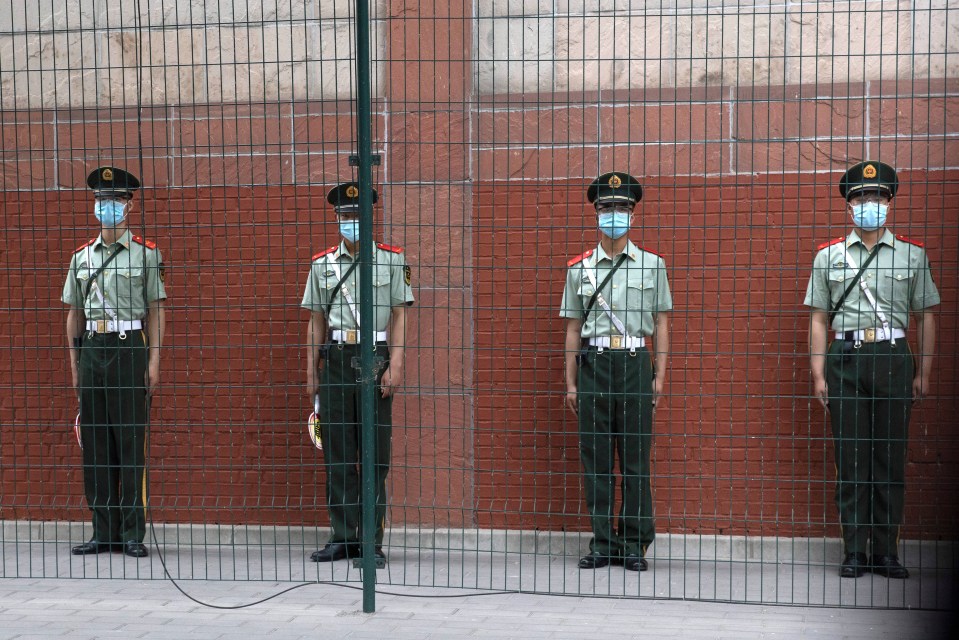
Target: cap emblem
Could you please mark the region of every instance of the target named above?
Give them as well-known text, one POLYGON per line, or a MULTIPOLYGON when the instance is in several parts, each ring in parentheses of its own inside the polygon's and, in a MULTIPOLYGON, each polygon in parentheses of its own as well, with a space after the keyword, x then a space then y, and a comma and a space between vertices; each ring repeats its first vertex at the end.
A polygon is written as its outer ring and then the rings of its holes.
POLYGON ((871 164, 867 164, 863 169, 863 177, 867 179, 872 179, 876 177, 877 173, 876 167, 871 164))
POLYGON ((356 198, 359 194, 358 190, 355 186, 351 185, 345 191, 346 196, 350 198, 356 198))
POLYGON ((613 188, 617 188, 621 186, 622 180, 616 175, 614 175, 609 179, 608 184, 613 188))
POLYGON ((102 171, 101 176, 102 180, 109 182, 113 180, 114 176, 112 169, 107 168, 102 171))

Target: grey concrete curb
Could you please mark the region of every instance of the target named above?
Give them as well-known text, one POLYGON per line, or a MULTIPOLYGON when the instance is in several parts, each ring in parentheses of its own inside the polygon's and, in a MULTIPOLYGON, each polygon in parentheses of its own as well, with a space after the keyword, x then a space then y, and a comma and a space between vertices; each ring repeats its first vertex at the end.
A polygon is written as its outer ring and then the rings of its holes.
MULTIPOLYGON (((649 558, 698 561, 835 564, 841 560, 841 541, 836 538, 713 535, 660 533, 649 551, 649 558)), ((388 547, 450 552, 559 555, 577 556, 586 552, 591 535, 587 532, 449 528, 429 529, 398 527, 387 530, 385 543, 388 547)), ((156 523, 155 530, 159 544, 182 547, 239 546, 257 547, 262 546, 320 547, 329 538, 329 529, 324 527, 289 527, 258 525, 213 525, 156 523)), ((92 533, 89 523, 54 521, 2 521, 0 544, 60 543, 73 544, 87 540, 92 533)), ((954 570, 958 541, 904 540, 900 542, 900 556, 909 567, 954 570)))

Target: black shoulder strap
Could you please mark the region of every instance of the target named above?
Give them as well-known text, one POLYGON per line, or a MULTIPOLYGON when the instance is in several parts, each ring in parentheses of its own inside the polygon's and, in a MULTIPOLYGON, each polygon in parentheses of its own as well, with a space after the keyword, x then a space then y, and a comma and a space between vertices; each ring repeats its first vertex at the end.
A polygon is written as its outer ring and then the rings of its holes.
MULTIPOLYGON (((599 284, 594 293, 588 302, 584 310, 583 321, 585 323, 590 311, 594 305, 599 294, 602 288, 606 286, 614 274, 624 262, 626 258, 626 253, 621 253, 619 259, 607 274, 603 281, 599 284)), ((587 264, 584 264, 583 269, 587 268, 587 264)))
POLYGON ((96 279, 103 271, 119 254, 124 249, 124 245, 120 244, 117 250, 105 260, 89 279, 87 287, 82 299, 86 302, 86 298, 96 279))
POLYGON ((829 315, 829 321, 830 327, 841 307, 853 288, 857 285, 868 266, 878 253, 881 244, 877 243, 856 275, 847 287, 837 303, 833 308, 829 315))
POLYGON ((328 321, 335 297, 347 279, 357 266, 359 261, 358 259, 354 259, 352 264, 335 286, 331 292, 326 309, 325 314, 328 321))

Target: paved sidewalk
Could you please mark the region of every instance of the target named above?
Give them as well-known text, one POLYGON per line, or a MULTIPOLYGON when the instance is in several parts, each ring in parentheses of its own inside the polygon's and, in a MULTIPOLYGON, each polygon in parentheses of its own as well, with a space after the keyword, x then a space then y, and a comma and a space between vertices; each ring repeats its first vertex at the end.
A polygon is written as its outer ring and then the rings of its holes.
MULTIPOLYGON (((933 640, 952 638, 946 631, 947 613, 933 612, 795 607, 513 594, 451 598, 421 597, 448 594, 448 590, 395 587, 386 590, 420 597, 378 594, 376 614, 362 614, 362 592, 329 584, 311 584, 254 607, 237 610, 204 608, 182 596, 169 582, 110 579, 0 579, 0 639, 72 639, 135 638, 151 640, 266 638, 270 640, 356 638, 399 640, 433 638, 506 638, 515 640, 553 638, 680 638, 694 640, 789 638, 933 640)), ((222 606, 254 601, 290 587, 286 584, 193 581, 184 586, 193 595, 222 606)))
POLYGON ((679 638, 696 640, 772 638, 935 640, 959 637, 947 631, 953 615, 942 611, 848 608, 848 606, 949 608, 955 600, 952 573, 918 569, 908 581, 892 581, 869 574, 858 580, 839 580, 834 565, 655 559, 648 573, 634 574, 617 567, 585 572, 575 568, 575 556, 390 548, 388 569, 379 572, 375 614, 363 614, 360 574, 348 561, 319 565, 306 561, 309 548, 217 547, 164 547, 165 562, 187 592, 205 602, 227 607, 259 600, 304 581, 311 583, 259 605, 237 610, 209 608, 186 599, 164 576, 154 547, 148 559, 135 560, 116 553, 73 558, 66 543, 26 543, 2 545, 3 571, 0 581, 0 640, 73 638, 206 639, 385 638, 392 640, 432 638, 679 638), (536 589, 550 594, 486 594, 494 589, 536 589), (694 600, 731 598, 760 604, 735 604, 694 600), (808 603, 844 606, 812 607, 808 603))

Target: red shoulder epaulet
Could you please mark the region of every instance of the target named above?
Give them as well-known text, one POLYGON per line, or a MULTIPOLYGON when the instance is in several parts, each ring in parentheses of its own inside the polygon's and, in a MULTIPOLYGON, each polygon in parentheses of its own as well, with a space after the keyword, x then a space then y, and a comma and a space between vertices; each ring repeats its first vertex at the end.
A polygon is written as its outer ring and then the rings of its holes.
POLYGON ((335 245, 328 248, 313 255, 312 260, 315 260, 319 258, 329 254, 333 252, 337 249, 338 245, 335 245))
POLYGON ((590 249, 582 254, 569 260, 567 264, 569 268, 580 262, 591 256, 594 250, 590 249))
POLYGON ((919 241, 913 240, 897 233, 894 237, 898 240, 920 247, 924 247, 924 243, 919 241))
POLYGON ((838 237, 840 238, 833 239, 818 245, 817 250, 821 250, 834 244, 842 242, 847 238, 843 237, 838 237))
POLYGON ((383 250, 388 251, 395 253, 402 253, 403 249, 400 247, 393 246, 382 243, 376 243, 377 247, 383 250))
POLYGON ((137 243, 145 246, 150 249, 156 249, 156 244, 149 240, 144 239, 141 237, 136 235, 132 235, 132 240, 137 243))
POLYGON ((662 255, 656 252, 641 246, 637 246, 637 248, 648 253, 650 253, 657 256, 661 258, 663 257, 662 255))
POLYGON ((74 250, 74 254, 85 248, 91 245, 95 242, 97 238, 95 238, 86 242, 78 247, 74 250))

